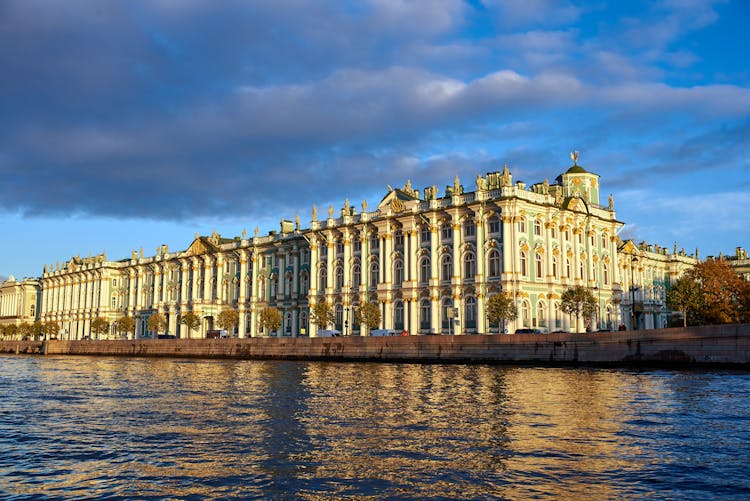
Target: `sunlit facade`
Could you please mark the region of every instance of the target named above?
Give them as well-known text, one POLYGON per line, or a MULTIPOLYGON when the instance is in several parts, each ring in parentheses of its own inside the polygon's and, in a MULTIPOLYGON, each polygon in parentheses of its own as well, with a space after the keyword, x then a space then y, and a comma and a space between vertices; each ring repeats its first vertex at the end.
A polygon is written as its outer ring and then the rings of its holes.
POLYGON ((7 280, 0 284, 0 326, 11 325, 19 325, 23 323, 33 323, 37 318, 39 310, 39 292, 40 288, 38 280, 33 278, 25 278, 19 281, 11 275, 7 280))
POLYGON ((382 328, 418 334, 438 333, 483 334, 498 332, 504 326, 488 325, 485 306, 488 297, 505 290, 517 301, 519 318, 504 327, 509 333, 524 327, 548 332, 625 327, 656 328, 666 326, 668 315, 663 298, 669 282, 698 260, 681 252, 620 240, 617 233, 624 224, 616 219, 612 195, 602 204, 598 176, 578 166, 574 155, 574 164, 550 184, 547 180, 529 186, 514 180, 508 168, 478 177, 467 187, 456 177, 439 197, 437 185, 416 191, 408 180, 402 188, 389 189, 377 206, 369 209, 365 200, 358 209, 346 201, 337 212, 332 206, 321 219, 314 207, 308 228, 302 228, 298 216, 294 222, 282 219, 279 232, 226 239, 217 234, 198 236, 185 251, 171 252, 163 245, 153 257, 134 251, 130 258, 111 262, 104 255, 73 259, 44 269, 42 282, 42 318, 60 321, 66 338, 78 339, 89 333, 91 319, 100 316, 112 321, 124 314, 136 319, 136 337, 148 336, 147 319, 157 311, 167 318, 167 331, 180 337, 205 337, 223 309, 237 309, 240 320, 235 333, 238 337, 269 335, 259 330, 258 313, 269 305, 282 311, 282 326, 273 336, 317 335, 317 326, 310 322, 310 309, 316 302, 329 302, 336 316, 332 327, 347 335, 361 333, 353 311, 365 300, 380 305, 382 328), (559 305, 562 292, 573 284, 590 288, 599 302, 597 317, 574 325, 575 319, 563 314, 559 305), (188 310, 200 316, 201 326, 191 333, 179 321, 188 310))

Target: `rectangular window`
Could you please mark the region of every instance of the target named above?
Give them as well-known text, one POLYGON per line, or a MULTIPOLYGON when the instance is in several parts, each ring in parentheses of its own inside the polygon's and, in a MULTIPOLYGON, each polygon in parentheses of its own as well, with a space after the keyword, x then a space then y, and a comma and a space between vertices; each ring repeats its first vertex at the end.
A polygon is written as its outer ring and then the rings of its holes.
POLYGON ((447 225, 442 228, 442 238, 444 241, 453 239, 452 238, 452 228, 447 225))
POLYGON ((500 233, 500 220, 496 218, 494 218, 490 220, 489 225, 489 229, 490 233, 497 234, 495 233, 500 233))
POLYGON ((420 238, 421 240, 421 244, 430 244, 430 231, 429 227, 425 226, 424 225, 421 229, 421 234, 420 238))
POLYGON ((466 224, 465 229, 465 236, 467 237, 471 237, 475 236, 476 231, 476 227, 473 221, 471 221, 466 224))

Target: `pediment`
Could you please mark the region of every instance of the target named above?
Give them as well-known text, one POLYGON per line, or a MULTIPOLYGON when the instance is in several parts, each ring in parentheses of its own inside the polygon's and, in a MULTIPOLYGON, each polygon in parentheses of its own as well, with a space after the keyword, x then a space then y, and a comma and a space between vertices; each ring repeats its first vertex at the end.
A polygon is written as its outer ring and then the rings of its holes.
POLYGON ((419 199, 399 189, 394 189, 385 195, 378 205, 378 209, 382 210, 386 210, 390 209, 393 213, 398 213, 411 206, 415 201, 419 203, 419 199))
POLYGON ((621 245, 618 252, 622 253, 634 255, 638 253, 638 249, 634 242, 632 240, 628 240, 621 245))
POLYGON ((214 252, 218 250, 216 246, 211 243, 204 237, 197 237, 192 243, 184 253, 188 256, 195 256, 214 252))
POLYGON ((563 204, 563 209, 572 211, 577 212, 585 213, 589 213, 588 207, 585 201, 579 196, 573 196, 566 199, 563 204))

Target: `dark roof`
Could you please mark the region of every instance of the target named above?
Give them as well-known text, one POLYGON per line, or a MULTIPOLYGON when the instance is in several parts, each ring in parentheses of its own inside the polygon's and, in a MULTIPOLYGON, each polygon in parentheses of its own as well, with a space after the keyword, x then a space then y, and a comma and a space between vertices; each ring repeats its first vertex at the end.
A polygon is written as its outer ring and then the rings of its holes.
POLYGON ((588 173, 583 167, 576 165, 575 165, 571 167, 564 173, 569 174, 583 174, 588 173))

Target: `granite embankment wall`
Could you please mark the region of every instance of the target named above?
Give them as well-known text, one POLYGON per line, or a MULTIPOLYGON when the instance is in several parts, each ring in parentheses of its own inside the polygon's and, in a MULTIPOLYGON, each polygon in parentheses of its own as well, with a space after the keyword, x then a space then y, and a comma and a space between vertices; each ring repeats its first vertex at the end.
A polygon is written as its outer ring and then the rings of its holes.
POLYGON ((0 352, 9 353, 37 352, 52 355, 81 355, 265 359, 347 360, 362 361, 497 363, 629 365, 721 365, 750 367, 750 324, 586 334, 540 334, 469 336, 344 337, 334 338, 305 338, 199 339, 159 340, 67 341, 30 342, 0 341, 0 352))

